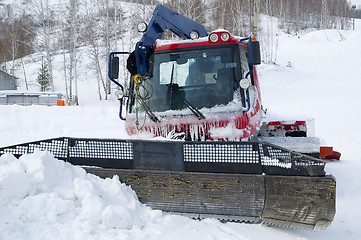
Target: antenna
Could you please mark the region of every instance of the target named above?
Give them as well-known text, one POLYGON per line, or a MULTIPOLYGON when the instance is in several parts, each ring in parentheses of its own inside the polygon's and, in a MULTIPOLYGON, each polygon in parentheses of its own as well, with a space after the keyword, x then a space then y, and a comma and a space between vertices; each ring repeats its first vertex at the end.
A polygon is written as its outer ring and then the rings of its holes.
POLYGON ((259 0, 253 0, 253 8, 252 12, 253 20, 253 35, 256 39, 257 38, 258 28, 259 23, 260 11, 259 0))

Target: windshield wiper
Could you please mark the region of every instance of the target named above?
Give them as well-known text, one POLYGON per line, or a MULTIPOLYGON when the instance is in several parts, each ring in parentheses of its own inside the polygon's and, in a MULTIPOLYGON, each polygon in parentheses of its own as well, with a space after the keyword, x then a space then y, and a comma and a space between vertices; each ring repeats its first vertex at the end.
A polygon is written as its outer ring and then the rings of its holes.
POLYGON ((156 123, 160 123, 160 121, 158 117, 152 112, 150 108, 140 96, 137 96, 137 94, 134 94, 133 91, 129 91, 129 93, 135 100, 139 101, 145 111, 145 112, 152 121, 156 123))
POLYGON ((205 116, 197 109, 188 102, 185 98, 181 98, 178 94, 179 89, 178 84, 173 84, 174 74, 174 64, 172 65, 171 80, 169 85, 168 85, 169 103, 170 109, 171 107, 172 101, 173 91, 175 91, 175 96, 187 106, 195 116, 197 116, 199 120, 205 119, 205 116))
POLYGON ((145 111, 148 116, 152 121, 156 123, 160 123, 160 121, 156 115, 152 112, 149 106, 145 103, 143 99, 139 98, 139 100, 145 111))
POLYGON ((172 66, 171 77, 170 82, 168 86, 168 93, 167 93, 169 96, 169 105, 171 109, 172 99, 173 91, 173 87, 174 71, 174 62, 172 66))
POLYGON ((197 116, 199 120, 205 119, 205 116, 197 109, 193 106, 185 99, 183 99, 183 101, 188 108, 190 109, 193 114, 197 116))
POLYGON ((183 97, 179 96, 179 89, 178 84, 173 84, 172 82, 172 87, 168 89, 172 92, 170 93, 174 92, 174 96, 186 105, 191 111, 194 115, 198 117, 199 120, 205 119, 205 116, 197 109, 183 97))

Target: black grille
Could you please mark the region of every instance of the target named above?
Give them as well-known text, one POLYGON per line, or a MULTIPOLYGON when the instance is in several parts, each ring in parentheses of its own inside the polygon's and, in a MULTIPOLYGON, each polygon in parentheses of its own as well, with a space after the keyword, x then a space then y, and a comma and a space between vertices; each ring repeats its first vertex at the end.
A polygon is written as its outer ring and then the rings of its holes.
POLYGON ((234 163, 240 163, 259 164, 259 154, 257 144, 246 144, 241 142, 239 143, 230 144, 219 142, 192 143, 191 143, 188 142, 183 145, 184 149, 184 162, 211 162, 234 163))
POLYGON ((294 152, 271 144, 259 142, 199 142, 161 141, 163 142, 150 141, 107 139, 60 138, 38 141, 0 148, 0 155, 6 153, 10 153, 18 157, 24 154, 31 153, 36 149, 45 150, 51 152, 56 158, 67 161, 76 165, 94 166, 107 168, 130 169, 142 169, 199 172, 241 173, 287 175, 323 176, 325 163, 318 159, 294 152))
POLYGON ((4 148, 0 148, 0 155, 5 154, 3 153, 8 153, 12 154, 17 157, 28 153, 33 153, 35 149, 38 149, 44 151, 48 151, 52 153, 53 155, 59 159, 65 160, 67 159, 67 155, 68 139, 66 138, 59 138, 55 139, 52 139, 32 142, 30 143, 21 144, 9 147, 4 148))
POLYGON ((123 141, 101 139, 103 140, 85 139, 70 139, 69 142, 69 158, 88 158, 103 159, 126 160, 133 160, 133 154, 132 143, 123 141))

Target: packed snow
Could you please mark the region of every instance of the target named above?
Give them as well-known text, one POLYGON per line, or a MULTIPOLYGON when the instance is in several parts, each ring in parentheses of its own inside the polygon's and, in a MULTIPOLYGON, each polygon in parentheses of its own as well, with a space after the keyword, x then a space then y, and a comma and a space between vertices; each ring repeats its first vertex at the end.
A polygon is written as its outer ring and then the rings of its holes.
POLYGON ((134 229, 141 229, 146 222, 152 222, 161 216, 161 212, 152 210, 139 202, 134 191, 128 186, 119 182, 118 177, 103 180, 93 175, 86 173, 83 169, 55 159, 50 153, 37 151, 32 154, 23 156, 18 159, 9 154, 2 155, 0 172, 1 186, 0 206, 2 210, 0 230, 2 239, 90 239, 113 238, 119 236, 119 231, 111 231, 115 229, 129 230, 134 229))
MULTIPOLYGON (((361 102, 360 98, 361 86, 361 49, 359 45, 361 37, 361 27, 355 31, 321 30, 293 36, 278 32, 277 64, 264 64, 258 67, 263 104, 269 112, 276 113, 288 119, 296 116, 300 118, 314 119, 316 136, 321 138, 323 144, 332 146, 343 154, 340 161, 327 163, 326 172, 335 176, 337 182, 336 215, 332 225, 322 232, 311 232, 258 224, 222 223, 213 219, 198 221, 153 210, 140 203, 131 188, 119 182, 117 177, 104 180, 86 173, 83 169, 55 159, 50 153, 37 151, 19 158, 6 154, 0 157, 0 239, 173 239, 314 239, 361 239, 361 231, 359 224, 361 194, 360 156, 361 130, 357 123, 360 118, 361 102)), ((79 97, 82 103, 78 106, 53 107, 41 106, 0 106, 0 147, 31 141, 62 136, 119 138, 127 138, 124 128, 124 124, 118 117, 119 104, 116 100, 98 101, 96 91, 89 92, 91 80, 87 79, 79 84, 79 97)))

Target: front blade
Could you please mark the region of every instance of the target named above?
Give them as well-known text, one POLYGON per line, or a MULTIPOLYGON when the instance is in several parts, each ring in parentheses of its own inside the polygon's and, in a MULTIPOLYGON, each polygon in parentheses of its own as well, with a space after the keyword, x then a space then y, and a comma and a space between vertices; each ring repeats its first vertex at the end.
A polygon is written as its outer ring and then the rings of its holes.
POLYGON ((336 180, 331 176, 317 177, 285 176, 265 176, 265 183, 266 191, 265 206, 262 217, 262 221, 267 223, 290 227, 306 229, 315 231, 319 231, 324 229, 331 224, 335 214, 336 180))
POLYGON ((277 176, 253 174, 233 174, 157 171, 86 168, 87 171, 102 177, 111 177, 118 174, 120 180, 133 188, 141 202, 155 209, 176 213, 202 219, 210 217, 228 221, 240 221, 256 223, 262 222, 271 224, 317 231, 325 229, 332 221, 335 214, 335 179, 331 176, 316 177, 292 176, 277 176))

